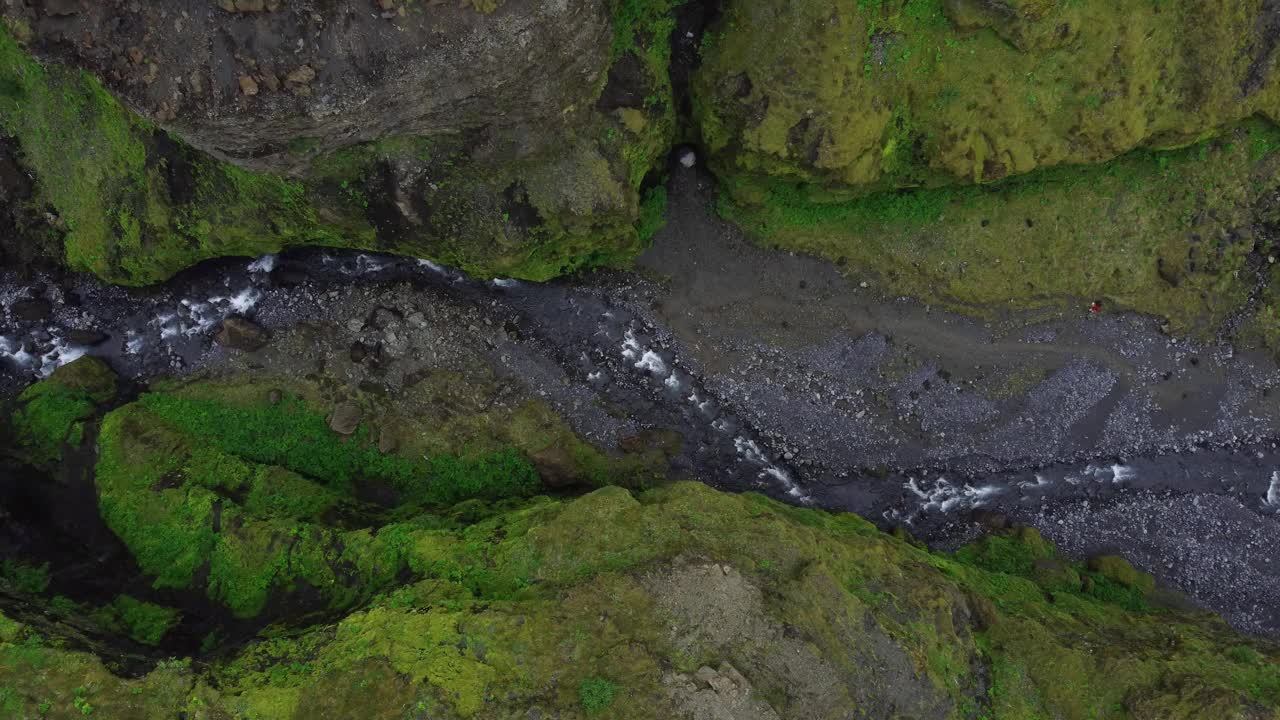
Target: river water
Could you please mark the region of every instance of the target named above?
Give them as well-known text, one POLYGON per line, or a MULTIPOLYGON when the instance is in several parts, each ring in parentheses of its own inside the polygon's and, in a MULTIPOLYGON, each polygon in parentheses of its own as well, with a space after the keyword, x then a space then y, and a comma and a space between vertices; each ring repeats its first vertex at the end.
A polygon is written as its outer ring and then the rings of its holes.
MULTIPOLYGON (((20 281, 15 273, 0 273, 0 393, 10 398, 23 386, 87 352, 105 358, 125 377, 138 381, 225 365, 235 356, 210 340, 223 317, 241 314, 280 334, 303 323, 325 322, 358 334, 371 307, 413 303, 463 309, 484 327, 507 328, 490 349, 495 359, 561 412, 580 433, 606 446, 637 427, 675 431, 685 440, 671 470, 731 491, 755 490, 798 505, 855 511, 883 525, 902 525, 936 546, 951 547, 980 533, 972 512, 985 509, 1037 527, 1073 555, 1117 551, 1246 631, 1280 637, 1280 376, 1272 358, 1164 336, 1150 317, 1065 311, 1046 317, 979 321, 881 293, 874 279, 812 259, 754 247, 710 213, 710 182, 695 169, 674 171, 668 225, 632 272, 601 272, 563 282, 477 281, 426 261, 365 253, 307 250, 254 259, 207 262, 158 287, 126 290, 77 276, 20 281), (604 417, 601 406, 625 409, 625 418, 604 417)), ((401 348, 409 358, 424 350, 401 348)))

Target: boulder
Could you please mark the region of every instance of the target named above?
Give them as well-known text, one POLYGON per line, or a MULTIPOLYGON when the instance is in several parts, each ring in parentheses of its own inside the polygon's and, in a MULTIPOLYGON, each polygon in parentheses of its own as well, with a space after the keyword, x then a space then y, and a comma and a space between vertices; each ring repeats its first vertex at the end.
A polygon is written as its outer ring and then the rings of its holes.
POLYGON ((270 335, 265 329, 253 322, 241 317, 233 316, 222 321, 217 332, 214 337, 215 342, 224 347, 249 352, 257 351, 262 348, 268 343, 270 335))
POLYGON ((77 360, 57 368, 46 381, 83 393, 94 402, 100 404, 107 403, 116 397, 118 389, 118 377, 114 370, 99 358, 91 356, 83 356, 77 360))
POLYGON ((561 444, 553 444, 545 448, 530 454, 529 458, 537 471, 542 481, 547 487, 556 489, 572 487, 580 484, 583 480, 581 469, 568 451, 561 444))
POLYGON ((329 427, 332 431, 341 435, 349 436, 354 434, 359 426, 363 416, 360 406, 353 402, 345 401, 337 404, 329 417, 328 422, 329 427))
MULTIPOLYGON (((82 2, 78 15, 37 23, 23 3, 0 3, 0 16, 31 34, 0 74, 0 87, 34 77, 46 85, 29 94, 13 124, 36 181, 108 169, 94 187, 113 188, 110 201, 81 203, 72 192, 54 193, 50 215, 77 227, 75 251, 49 248, 70 267, 118 284, 147 286, 211 256, 212 247, 190 242, 188 227, 217 227, 226 252, 257 256, 318 238, 448 263, 470 273, 543 281, 606 257, 620 259, 644 249, 635 226, 642 178, 656 166, 675 134, 675 110, 666 66, 630 61, 652 88, 639 108, 627 108, 631 122, 595 105, 615 56, 615 37, 626 37, 634 58, 666 56, 670 34, 612 26, 617 5, 613 0, 501 3, 496 0, 433 4, 429 12, 376 12, 371 0, 337 0, 321 3, 274 3, 261 0, 175 0, 164 9, 143 3, 82 2), (130 234, 120 233, 106 209, 120 206, 169 210, 137 214, 130 234), (152 166, 167 167, 163 183, 132 183, 132 175, 152 166), (91 102, 98 111, 82 122, 59 108, 91 102), (37 72, 56 63, 91 74, 109 93, 71 72, 37 72), (133 162, 90 162, 105 145, 133 162), (68 127, 37 133, 51 114, 68 127), (125 242, 131 233, 147 242, 125 242)), ((652 22, 623 14, 621 22, 652 22)))

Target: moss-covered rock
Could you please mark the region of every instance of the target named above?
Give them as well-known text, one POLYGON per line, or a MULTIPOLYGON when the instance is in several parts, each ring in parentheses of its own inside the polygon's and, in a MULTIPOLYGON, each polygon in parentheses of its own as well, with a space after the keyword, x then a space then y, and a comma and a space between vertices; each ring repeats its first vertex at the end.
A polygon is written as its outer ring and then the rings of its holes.
POLYGON ((13 243, 15 257, 50 251, 71 268, 128 286, 155 283, 203 259, 232 255, 254 256, 295 245, 321 245, 379 250, 432 259, 480 275, 543 280, 581 268, 625 262, 647 241, 639 232, 641 185, 676 133, 668 71, 673 3, 622 3, 614 18, 613 4, 592 0, 493 7, 483 14, 470 7, 424 8, 412 2, 370 15, 367 2, 351 0, 313 9, 278 7, 269 13, 227 13, 204 2, 190 2, 177 35, 166 30, 171 21, 159 10, 95 5, 67 14, 6 7, 0 33, 0 130, 12 138, 25 173, 35 176, 35 194, 23 204, 51 209, 65 237, 53 245, 45 228, 27 229, 13 243), (618 91, 624 58, 642 58, 637 79, 647 90, 637 98, 618 91), (93 44, 63 43, 84 31, 95 35, 93 44), (237 69, 213 71, 230 60, 237 69), (138 32, 162 24, 165 32, 138 32))
POLYGON ((1222 623, 1206 615, 1127 606, 1083 591, 1055 593, 1052 603, 1015 557, 1054 556, 1052 547, 1017 534, 953 557, 928 552, 880 532, 855 516, 791 508, 755 495, 728 496, 698 484, 679 484, 639 494, 611 487, 572 501, 538 499, 463 528, 441 529, 433 542, 456 569, 395 589, 338 622, 294 635, 265 637, 199 671, 172 662, 141 678, 125 681, 107 675, 93 656, 55 647, 31 628, 6 620, 0 627, 0 683, 9 706, 32 716, 41 701, 72 710, 78 697, 97 708, 117 708, 113 717, 160 717, 182 709, 191 717, 340 717, 357 707, 363 717, 508 717, 536 709, 565 717, 666 718, 748 708, 786 718, 881 716, 910 709, 914 717, 1064 718, 1205 717, 1275 718, 1280 701, 1280 652, 1265 642, 1244 643, 1222 623))
POLYGON ((912 186, 946 181, 987 182, 1053 165, 1100 163, 1139 147, 1170 148, 1187 145, 1257 112, 1275 118, 1280 110, 1280 87, 1270 76, 1262 1, 1187 0, 1119 6, 1104 1, 1003 3, 968 0, 865 1, 832 7, 829 3, 746 0, 728 3, 698 77, 700 122, 720 168, 866 188, 912 186))
POLYGON ((1060 306, 1066 300, 1134 309, 1168 317, 1177 331, 1207 331, 1244 306, 1260 278, 1258 261, 1276 253, 1269 231, 1275 176, 1276 129, 1254 115, 1275 119, 1279 100, 1263 3, 1179 2, 1119 6, 1104 2, 989 3, 978 0, 913 0, 903 3, 774 3, 767 0, 731 3, 704 43, 704 64, 695 79, 695 109, 712 167, 726 184, 722 212, 768 243, 820 254, 906 294, 980 313, 1060 306))
POLYGON ((101 407, 115 399, 117 392, 117 375, 100 359, 86 356, 56 369, 48 378, 29 387, 20 396, 12 420, 18 443, 23 447, 22 454, 34 464, 46 464, 59 460, 66 446, 79 446, 83 440, 84 422, 94 417, 101 407))
POLYGON ((1088 558, 1088 569, 1097 573, 1110 580, 1135 589, 1145 594, 1151 593, 1155 588, 1155 580, 1152 575, 1138 570, 1124 558, 1116 555, 1101 555, 1088 558))

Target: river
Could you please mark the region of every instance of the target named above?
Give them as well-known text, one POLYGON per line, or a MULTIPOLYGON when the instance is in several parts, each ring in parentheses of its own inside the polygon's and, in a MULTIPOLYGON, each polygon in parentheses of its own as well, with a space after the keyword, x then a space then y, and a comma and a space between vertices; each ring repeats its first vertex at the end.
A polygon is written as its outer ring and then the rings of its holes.
MULTIPOLYGON (((856 270, 753 245, 713 215, 711 181, 697 169, 673 169, 668 224, 631 272, 601 271, 570 280, 539 284, 511 280, 477 281, 423 260, 312 248, 254 259, 225 259, 201 264, 159 287, 125 290, 76 275, 21 281, 14 272, 0 273, 0 393, 7 396, 84 353, 99 355, 134 382, 246 362, 210 341, 217 324, 229 314, 245 315, 283 337, 304 324, 325 323, 357 342, 371 334, 405 365, 427 352, 410 333, 389 334, 364 322, 380 306, 404 314, 410 303, 442 311, 419 322, 461 323, 485 336, 494 361, 563 414, 578 432, 607 448, 638 429, 673 430, 685 441, 670 470, 733 491, 755 490, 798 505, 855 511, 885 526, 899 525, 936 546, 951 547, 980 533, 974 510, 1036 526, 1073 556, 1116 551, 1246 631, 1280 638, 1280 375, 1272 357, 1165 336, 1153 319, 1126 313, 1089 313, 1087 308, 978 320, 890 295, 856 270)), ((449 336, 441 334, 429 352, 448 352, 449 336)))

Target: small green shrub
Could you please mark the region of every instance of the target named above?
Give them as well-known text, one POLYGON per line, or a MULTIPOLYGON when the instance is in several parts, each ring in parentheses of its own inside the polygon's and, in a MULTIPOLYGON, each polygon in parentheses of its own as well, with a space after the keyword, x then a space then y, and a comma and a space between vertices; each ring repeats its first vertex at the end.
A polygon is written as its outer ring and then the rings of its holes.
POLYGON ((637 224, 637 231, 642 241, 647 242, 653 238, 666 224, 666 210, 668 199, 666 188, 662 186, 657 186, 647 191, 641 204, 639 220, 637 224))
POLYGON ((14 560, 4 560, 0 565, 0 577, 9 583, 19 592, 33 594, 39 594, 46 591, 50 583, 49 572, 49 562, 39 566, 34 566, 14 560))
POLYGON ((113 610, 134 640, 147 645, 157 645, 168 631, 181 620, 181 616, 178 610, 139 600, 127 595, 118 595, 112 603, 113 610))
POLYGON ((618 689, 615 684, 603 678, 593 677, 583 681, 579 688, 579 695, 582 706, 587 713, 599 713, 609 708, 614 701, 618 689))
POLYGON ((1262 659, 1262 655, 1258 651, 1251 647, 1243 645, 1238 645, 1230 648, 1224 653, 1226 657, 1236 663, 1247 665, 1257 664, 1262 659))

